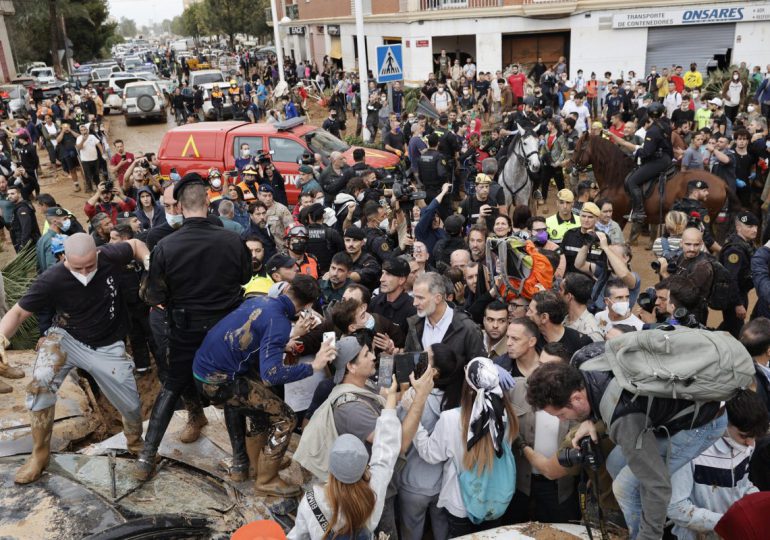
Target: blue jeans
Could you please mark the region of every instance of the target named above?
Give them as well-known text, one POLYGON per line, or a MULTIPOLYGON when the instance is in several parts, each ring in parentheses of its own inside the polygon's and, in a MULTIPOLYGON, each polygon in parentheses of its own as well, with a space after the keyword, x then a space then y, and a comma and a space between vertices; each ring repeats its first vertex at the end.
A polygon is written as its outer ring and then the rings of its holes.
MULTIPOLYGON (((723 434, 727 426, 727 415, 723 414, 708 423, 692 430, 680 431, 671 437, 669 451, 669 439, 665 436, 657 438, 659 455, 665 460, 668 453, 668 463, 669 475, 673 475, 676 471, 690 462, 717 441, 723 434)), ((629 538, 633 540, 639 532, 642 509, 640 489, 640 483, 626 464, 620 447, 616 447, 611 453, 607 461, 607 468, 612 476, 614 472, 613 492, 622 510, 630 533, 629 538)))

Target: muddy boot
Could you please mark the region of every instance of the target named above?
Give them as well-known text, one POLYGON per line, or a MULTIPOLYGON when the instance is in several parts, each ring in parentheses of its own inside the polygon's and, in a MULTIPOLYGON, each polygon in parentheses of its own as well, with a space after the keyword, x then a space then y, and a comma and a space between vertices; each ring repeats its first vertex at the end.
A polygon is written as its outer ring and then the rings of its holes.
POLYGON ((133 455, 139 456, 143 448, 144 444, 142 437, 142 432, 143 428, 141 422, 134 423, 129 421, 125 418, 123 418, 124 435, 125 435, 127 447, 128 451, 133 455))
POLYGON ((21 379, 25 377, 25 374, 23 370, 17 367, 10 366, 10 365, 0 360, 0 377, 11 379, 21 379))
POLYGON ((255 486, 255 492, 262 495, 286 498, 298 496, 301 492, 300 487, 288 484, 279 477, 279 472, 286 448, 271 455, 267 454, 263 451, 260 455, 258 462, 257 476, 255 486))
POLYGON ((49 408, 31 413, 31 429, 33 440, 33 447, 31 455, 25 463, 17 472, 15 476, 15 483, 20 484, 27 484, 35 481, 41 476, 43 471, 48 466, 50 455, 50 442, 53 428, 55 407, 51 406, 49 408))
POLYGON ((233 458, 232 465, 229 471, 229 478, 234 482, 242 482, 248 479, 249 471, 249 456, 247 452, 246 439, 246 419, 238 409, 225 405, 224 410, 224 418, 232 449, 233 458))
POLYGON ((267 433, 250 436, 247 436, 245 440, 247 454, 249 461, 249 478, 256 479, 257 475, 260 454, 267 443, 267 433))
POLYGON ((184 428, 178 435, 178 440, 183 443, 188 444, 197 441, 201 434, 201 428, 209 423, 199 402, 194 404, 186 402, 188 414, 188 420, 184 428))
POLYGON ((12 387, 1 380, 0 381, 0 394, 5 394, 10 393, 14 390, 13 389, 12 387))
POLYGON ((136 479, 144 481, 150 478, 154 473, 157 451, 170 421, 174 413, 178 395, 163 387, 157 397, 151 413, 150 421, 145 436, 144 446, 141 451, 137 460, 133 475, 136 479))

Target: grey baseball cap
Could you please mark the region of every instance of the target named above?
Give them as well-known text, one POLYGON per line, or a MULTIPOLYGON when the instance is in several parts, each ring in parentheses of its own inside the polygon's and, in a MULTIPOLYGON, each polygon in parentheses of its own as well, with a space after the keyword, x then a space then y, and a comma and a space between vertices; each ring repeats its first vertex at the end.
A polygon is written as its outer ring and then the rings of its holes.
POLYGON ((346 365, 351 361, 355 359, 363 347, 355 337, 351 336, 347 336, 338 340, 336 346, 337 355, 334 361, 335 374, 334 377, 334 383, 339 384, 344 377, 346 365))
POLYGON ((353 484, 359 481, 365 472, 369 457, 367 450, 361 440, 351 434, 343 434, 336 439, 332 447, 329 458, 329 472, 339 481, 346 484, 353 484))

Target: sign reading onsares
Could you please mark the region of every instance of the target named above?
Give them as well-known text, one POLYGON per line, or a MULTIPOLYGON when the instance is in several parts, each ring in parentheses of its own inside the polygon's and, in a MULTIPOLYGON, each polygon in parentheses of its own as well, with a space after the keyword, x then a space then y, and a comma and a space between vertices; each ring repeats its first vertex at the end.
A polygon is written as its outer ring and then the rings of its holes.
POLYGON ((613 15, 613 28, 617 29, 699 24, 712 24, 742 22, 770 21, 770 3, 762 3, 758 5, 740 5, 736 6, 694 9, 653 10, 613 15))

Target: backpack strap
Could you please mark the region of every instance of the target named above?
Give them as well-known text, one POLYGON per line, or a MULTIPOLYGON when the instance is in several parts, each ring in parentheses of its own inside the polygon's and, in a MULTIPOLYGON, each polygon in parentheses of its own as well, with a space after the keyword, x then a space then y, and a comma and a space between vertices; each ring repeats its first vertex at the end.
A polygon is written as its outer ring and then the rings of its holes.
POLYGON ((599 406, 600 415, 609 431, 609 429, 614 412, 619 402, 623 389, 615 377, 613 377, 610 381, 602 396, 599 406))
POLYGON ((306 499, 310 508, 317 520, 324 533, 328 532, 329 527, 329 523, 326 517, 320 509, 318 505, 314 495, 312 486, 305 494, 306 499))

